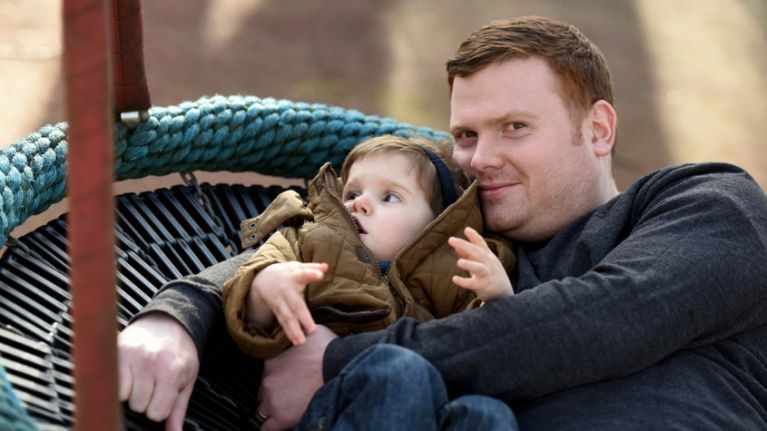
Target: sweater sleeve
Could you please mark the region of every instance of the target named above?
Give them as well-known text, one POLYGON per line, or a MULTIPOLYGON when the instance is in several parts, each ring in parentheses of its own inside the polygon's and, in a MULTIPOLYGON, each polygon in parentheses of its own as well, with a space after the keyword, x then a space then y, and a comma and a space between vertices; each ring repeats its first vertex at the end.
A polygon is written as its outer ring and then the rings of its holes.
POLYGON ((324 354, 323 372, 327 381, 357 354, 374 343, 394 343, 418 352, 438 368, 452 392, 486 394, 509 401, 528 400, 565 389, 634 373, 650 366, 680 350, 704 346, 767 323, 764 281, 767 277, 767 199, 761 189, 744 173, 732 170, 725 173, 692 172, 660 180, 637 191, 634 208, 624 214, 632 221, 614 220, 608 210, 590 217, 604 217, 607 223, 622 224, 630 231, 594 264, 578 275, 555 278, 506 298, 488 302, 483 307, 422 324, 406 318, 383 330, 334 340, 324 354))
POLYGON ((216 264, 195 275, 187 276, 177 280, 170 281, 159 289, 151 301, 138 313, 130 320, 133 322, 150 313, 162 313, 178 321, 190 334, 194 342, 202 363, 204 354, 216 349, 225 332, 223 321, 222 302, 222 289, 224 284, 252 254, 253 250, 247 250, 238 255, 216 264), (212 341, 217 345, 208 345, 212 341))

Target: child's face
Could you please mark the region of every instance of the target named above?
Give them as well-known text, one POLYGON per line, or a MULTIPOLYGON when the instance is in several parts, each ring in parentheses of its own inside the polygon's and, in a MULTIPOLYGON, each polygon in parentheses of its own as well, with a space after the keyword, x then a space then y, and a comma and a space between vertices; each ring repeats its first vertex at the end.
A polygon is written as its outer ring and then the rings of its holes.
POLYGON ((357 161, 351 166, 343 194, 344 204, 359 228, 361 241, 372 251, 378 260, 390 260, 406 245, 411 241, 420 230, 435 218, 424 192, 418 184, 416 173, 411 167, 411 161, 405 156, 394 153, 368 155, 357 161))

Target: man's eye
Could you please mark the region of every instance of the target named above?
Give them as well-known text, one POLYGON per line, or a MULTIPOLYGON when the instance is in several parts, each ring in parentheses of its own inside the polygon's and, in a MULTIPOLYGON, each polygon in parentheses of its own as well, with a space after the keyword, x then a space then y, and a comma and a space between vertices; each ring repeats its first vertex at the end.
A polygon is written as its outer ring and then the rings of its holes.
POLYGON ((384 202, 390 202, 388 203, 395 202, 399 202, 400 200, 398 196, 396 194, 392 193, 386 193, 384 197, 384 202))
POLYGON ((476 132, 470 131, 462 131, 454 134, 454 138, 457 140, 464 139, 469 139, 474 138, 477 136, 476 132))
POLYGON ((507 131, 513 131, 522 129, 527 127, 527 124, 520 122, 510 122, 512 123, 508 123, 505 127, 507 131))
POLYGON ((453 138, 455 142, 458 147, 468 147, 474 144, 478 136, 476 132, 472 131, 460 131, 453 134, 453 138))

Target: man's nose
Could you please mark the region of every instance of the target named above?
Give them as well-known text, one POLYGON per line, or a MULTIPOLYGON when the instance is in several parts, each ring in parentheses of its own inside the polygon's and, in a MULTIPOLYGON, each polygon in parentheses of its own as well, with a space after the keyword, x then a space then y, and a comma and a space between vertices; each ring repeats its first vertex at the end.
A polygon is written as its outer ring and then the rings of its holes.
POLYGON ((473 170, 482 171, 489 169, 495 169, 500 168, 502 164, 500 152, 500 148, 495 141, 490 137, 485 136, 478 139, 475 145, 474 153, 472 155, 470 165, 473 170))

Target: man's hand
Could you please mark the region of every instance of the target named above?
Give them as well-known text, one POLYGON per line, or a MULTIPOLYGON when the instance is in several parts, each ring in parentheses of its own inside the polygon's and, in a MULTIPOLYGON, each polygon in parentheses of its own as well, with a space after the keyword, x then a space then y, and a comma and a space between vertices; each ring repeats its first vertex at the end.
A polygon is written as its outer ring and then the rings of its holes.
POLYGON ((179 322, 163 314, 149 314, 125 328, 118 337, 119 399, 127 402, 131 410, 145 414, 150 420, 161 421, 167 418, 166 431, 181 431, 187 407, 199 369, 199 361, 196 347, 191 337, 179 322))
POLYGON ((323 356, 327 345, 338 336, 323 325, 318 325, 315 332, 307 337, 307 343, 291 347, 277 356, 265 362, 261 390, 262 399, 258 408, 268 418, 262 427, 264 431, 291 429, 295 427, 308 406, 313 395, 323 385, 322 364, 323 356))
POLYGON ((315 330, 316 325, 306 304, 303 293, 308 283, 321 281, 329 266, 325 263, 305 263, 294 261, 271 264, 261 270, 254 279, 250 288, 247 315, 248 320, 263 326, 271 326, 272 316, 276 317, 285 334, 294 345, 303 344, 306 340, 305 332, 310 335, 315 330))
POLYGON ((479 298, 485 301, 515 294, 505 269, 499 259, 494 255, 481 235, 471 227, 466 227, 464 233, 468 241, 455 237, 449 238, 448 242, 455 250, 459 258, 456 264, 460 268, 469 272, 471 276, 469 278, 457 276, 453 276, 453 282, 460 287, 474 291, 479 298))

